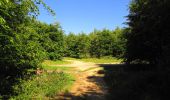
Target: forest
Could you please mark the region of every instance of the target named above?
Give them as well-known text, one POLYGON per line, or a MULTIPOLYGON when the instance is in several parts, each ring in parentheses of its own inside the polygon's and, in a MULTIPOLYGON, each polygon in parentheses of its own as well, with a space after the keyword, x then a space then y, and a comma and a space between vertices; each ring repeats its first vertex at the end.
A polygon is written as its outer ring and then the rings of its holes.
MULTIPOLYGON (((43 5, 44 9, 52 16, 56 16, 53 10, 41 0, 1 0, 0 3, 0 88, 0 99, 4 100, 8 99, 13 100, 29 100, 34 98, 41 99, 49 99, 66 90, 65 87, 69 87, 76 81, 75 76, 60 70, 66 70, 70 69, 66 67, 60 68, 55 68, 54 72, 50 73, 47 71, 54 69, 54 66, 50 67, 49 63, 53 65, 57 63, 70 63, 63 59, 71 60, 75 59, 78 61, 84 61, 88 59, 96 59, 100 60, 107 59, 112 59, 109 64, 99 64, 103 71, 98 71, 104 74, 104 79, 109 88, 110 95, 116 94, 113 96, 108 96, 109 99, 103 99, 107 100, 161 100, 169 98, 170 82, 170 71, 169 67, 170 63, 170 29, 169 25, 170 21, 170 16, 169 12, 170 8, 170 0, 131 0, 129 7, 129 13, 127 16, 127 27, 122 28, 118 27, 112 30, 106 28, 99 30, 95 29, 90 33, 72 33, 66 34, 59 23, 48 24, 37 20, 37 16, 39 15, 39 5, 43 5), (111 64, 115 62, 112 60, 119 61, 119 64, 111 64), (38 75, 38 71, 42 74, 38 75)), ((73 100, 87 100, 85 99, 77 99, 71 99, 73 100)))

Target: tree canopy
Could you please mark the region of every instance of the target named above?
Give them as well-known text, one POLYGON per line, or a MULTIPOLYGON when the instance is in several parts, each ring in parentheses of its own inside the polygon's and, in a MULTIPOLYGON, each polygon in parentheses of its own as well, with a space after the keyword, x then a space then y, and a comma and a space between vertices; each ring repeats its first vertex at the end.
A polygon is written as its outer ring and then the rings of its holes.
POLYGON ((16 73, 22 73, 24 70, 32 68, 37 68, 39 64, 39 63, 43 61, 43 59, 46 59, 46 54, 48 51, 48 57, 51 59, 57 59, 61 58, 60 54, 61 50, 60 45, 63 45, 62 44, 59 40, 59 39, 53 37, 58 37, 58 38, 62 37, 63 32, 58 24, 50 25, 44 24, 35 20, 36 17, 39 13, 38 5, 42 4, 53 16, 54 12, 41 0, 1 0, 0 3, 0 60, 2 72, 4 72, 14 70, 13 72, 16 73), (45 36, 49 38, 48 43, 50 44, 50 48, 47 48, 43 47, 43 43, 42 38, 46 39, 45 38, 45 36), (52 53, 56 52, 57 50, 57 55, 52 55, 56 57, 49 57, 52 53), (40 28, 41 26, 46 28, 47 30, 40 28))
POLYGON ((113 30, 104 29, 100 31, 101 30, 95 30, 89 34, 87 35, 83 33, 75 35, 76 34, 71 33, 65 36, 65 48, 66 46, 65 52, 66 50, 65 56, 68 56, 78 58, 91 57, 95 57, 99 58, 104 56, 121 57, 124 55, 125 50, 125 46, 126 40, 124 37, 124 29, 116 28, 116 29, 112 31, 113 30))
POLYGON ((170 37, 169 34, 170 30, 169 25, 170 19, 169 21, 170 13, 169 15, 170 5, 170 1, 168 0, 133 0, 130 5, 130 13, 128 16, 129 33, 128 31, 126 35, 127 37, 127 43, 126 58, 127 62, 132 62, 134 61, 138 63, 146 62, 152 64, 157 64, 164 63, 164 64, 169 62, 170 53, 169 52, 170 44, 169 46, 170 41, 170 37))

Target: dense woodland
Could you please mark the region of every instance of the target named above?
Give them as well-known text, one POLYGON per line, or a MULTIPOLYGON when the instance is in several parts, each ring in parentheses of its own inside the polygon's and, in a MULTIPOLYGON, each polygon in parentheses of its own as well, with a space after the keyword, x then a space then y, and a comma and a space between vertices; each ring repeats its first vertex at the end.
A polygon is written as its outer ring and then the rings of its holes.
POLYGON ((71 33, 65 36, 65 55, 63 55, 69 57, 82 58, 95 57, 99 58, 104 56, 121 57, 122 57, 125 51, 125 46, 126 40, 123 35, 124 31, 124 29, 117 28, 114 30, 110 30, 106 29, 100 30, 95 30, 89 34, 87 36, 87 33, 80 33, 75 35, 74 33, 71 33))
POLYGON ((0 3, 0 79, 1 77, 0 86, 0 95, 6 95, 12 93, 11 87, 16 80, 16 78, 24 78, 32 75, 29 70, 34 70, 41 67, 41 63, 45 60, 62 60, 63 57, 84 58, 95 57, 100 58, 105 56, 109 56, 119 58, 123 58, 125 63, 130 64, 150 64, 154 65, 154 68, 159 70, 160 69, 165 70, 169 69, 170 57, 170 29, 169 25, 170 21, 170 0, 132 0, 129 6, 130 13, 127 17, 128 19, 127 23, 128 27, 124 28, 120 28, 118 27, 114 30, 102 29, 104 30, 98 30, 94 29, 94 31, 88 34, 86 33, 73 33, 65 34, 63 29, 58 23, 48 24, 41 22, 36 19, 39 13, 38 5, 43 5, 48 12, 55 16, 55 13, 41 0, 1 0, 0 3))

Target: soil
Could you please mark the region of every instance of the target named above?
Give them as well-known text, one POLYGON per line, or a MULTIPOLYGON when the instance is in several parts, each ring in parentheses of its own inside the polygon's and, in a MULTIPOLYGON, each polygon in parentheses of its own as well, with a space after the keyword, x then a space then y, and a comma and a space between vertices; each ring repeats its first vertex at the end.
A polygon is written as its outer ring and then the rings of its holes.
POLYGON ((75 75, 76 79, 71 89, 68 93, 60 94, 54 99, 58 100, 107 100, 106 97, 108 94, 108 89, 104 80, 103 81, 104 73, 101 73, 102 68, 96 64, 95 63, 91 63, 85 62, 74 60, 66 60, 72 63, 71 64, 63 65, 62 66, 74 67, 75 69, 74 73, 71 73, 75 75))

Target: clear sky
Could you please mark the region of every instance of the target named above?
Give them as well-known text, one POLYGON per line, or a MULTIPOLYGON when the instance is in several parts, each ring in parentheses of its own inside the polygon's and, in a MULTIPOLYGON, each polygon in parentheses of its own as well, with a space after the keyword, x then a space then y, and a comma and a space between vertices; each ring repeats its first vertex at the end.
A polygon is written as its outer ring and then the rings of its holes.
POLYGON ((48 5, 54 10, 56 14, 56 18, 55 18, 52 16, 45 10, 40 5, 40 15, 38 18, 39 20, 44 22, 49 23, 59 22, 61 26, 65 32, 66 33, 72 32, 77 33, 84 32, 88 33, 94 30, 94 28, 99 30, 104 28, 111 29, 111 30, 116 28, 117 26, 122 27, 126 26, 123 24, 126 20, 125 16, 129 15, 128 14, 128 5, 130 1, 131 0, 44 0, 44 2, 48 5))

